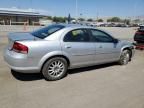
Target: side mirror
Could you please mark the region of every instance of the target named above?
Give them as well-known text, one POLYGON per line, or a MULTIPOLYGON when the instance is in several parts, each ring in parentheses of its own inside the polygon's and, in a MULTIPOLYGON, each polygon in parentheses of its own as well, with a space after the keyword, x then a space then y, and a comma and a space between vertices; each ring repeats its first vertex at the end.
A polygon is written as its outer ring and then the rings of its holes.
POLYGON ((118 43, 118 39, 114 39, 113 41, 114 43, 118 43))

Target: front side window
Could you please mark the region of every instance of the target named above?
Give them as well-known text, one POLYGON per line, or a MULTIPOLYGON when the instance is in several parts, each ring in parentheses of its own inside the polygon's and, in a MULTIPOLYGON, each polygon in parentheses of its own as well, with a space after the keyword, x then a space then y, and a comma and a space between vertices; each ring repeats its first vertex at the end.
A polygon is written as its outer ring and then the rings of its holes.
POLYGON ((107 34, 101 31, 97 30, 91 30, 92 37, 94 42, 113 42, 113 38, 111 37, 107 34))
POLYGON ((64 38, 64 42, 89 42, 89 33, 88 35, 87 30, 83 29, 78 29, 68 32, 64 38))
POLYGON ((61 29, 65 27, 61 25, 50 25, 50 26, 40 29, 31 33, 33 36, 43 39, 56 32, 57 31, 61 30, 61 29))

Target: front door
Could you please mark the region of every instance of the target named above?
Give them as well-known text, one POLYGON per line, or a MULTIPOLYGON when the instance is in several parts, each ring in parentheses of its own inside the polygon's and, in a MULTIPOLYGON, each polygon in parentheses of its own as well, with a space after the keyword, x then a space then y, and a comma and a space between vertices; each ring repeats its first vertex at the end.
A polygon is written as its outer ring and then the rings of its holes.
POLYGON ((111 36, 104 32, 99 30, 93 29, 91 29, 91 33, 92 39, 94 43, 95 47, 95 63, 100 63, 114 61, 118 59, 119 57, 120 51, 118 43, 115 43, 113 38, 111 36))

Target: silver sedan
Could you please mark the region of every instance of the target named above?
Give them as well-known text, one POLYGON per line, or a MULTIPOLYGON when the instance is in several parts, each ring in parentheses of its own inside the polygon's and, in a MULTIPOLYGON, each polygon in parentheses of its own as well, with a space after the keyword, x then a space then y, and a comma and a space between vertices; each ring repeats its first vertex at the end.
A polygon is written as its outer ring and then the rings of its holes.
POLYGON ((102 30, 93 28, 92 27, 82 26, 78 25, 54 24, 35 31, 30 33, 10 33, 8 36, 9 43, 7 47, 4 52, 4 58, 12 70, 14 70, 18 72, 29 73, 34 73, 41 72, 45 78, 45 79, 50 80, 58 80, 66 76, 67 72, 68 69, 77 68, 95 65, 113 62, 117 62, 121 65, 125 65, 126 64, 130 61, 133 56, 134 52, 134 48, 132 44, 128 42, 119 40, 113 37, 108 33, 102 30))

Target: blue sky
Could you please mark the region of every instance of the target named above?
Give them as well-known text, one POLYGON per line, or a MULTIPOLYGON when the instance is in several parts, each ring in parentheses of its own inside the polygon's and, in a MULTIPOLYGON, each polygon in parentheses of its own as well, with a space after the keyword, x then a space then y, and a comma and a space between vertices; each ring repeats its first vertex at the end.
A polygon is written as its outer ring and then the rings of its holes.
MULTIPOLYGON (((82 17, 97 17, 97 14, 99 17, 110 16, 122 16, 120 17, 139 16, 144 15, 144 0, 77 0, 78 1, 78 16, 79 14, 79 17, 82 12, 82 17)), ((47 11, 50 15, 57 16, 68 16, 68 13, 70 13, 72 17, 75 17, 76 14, 75 9, 75 0, 1 0, 0 7, 1 8, 5 8, 16 7, 24 9, 30 8, 47 11)))

